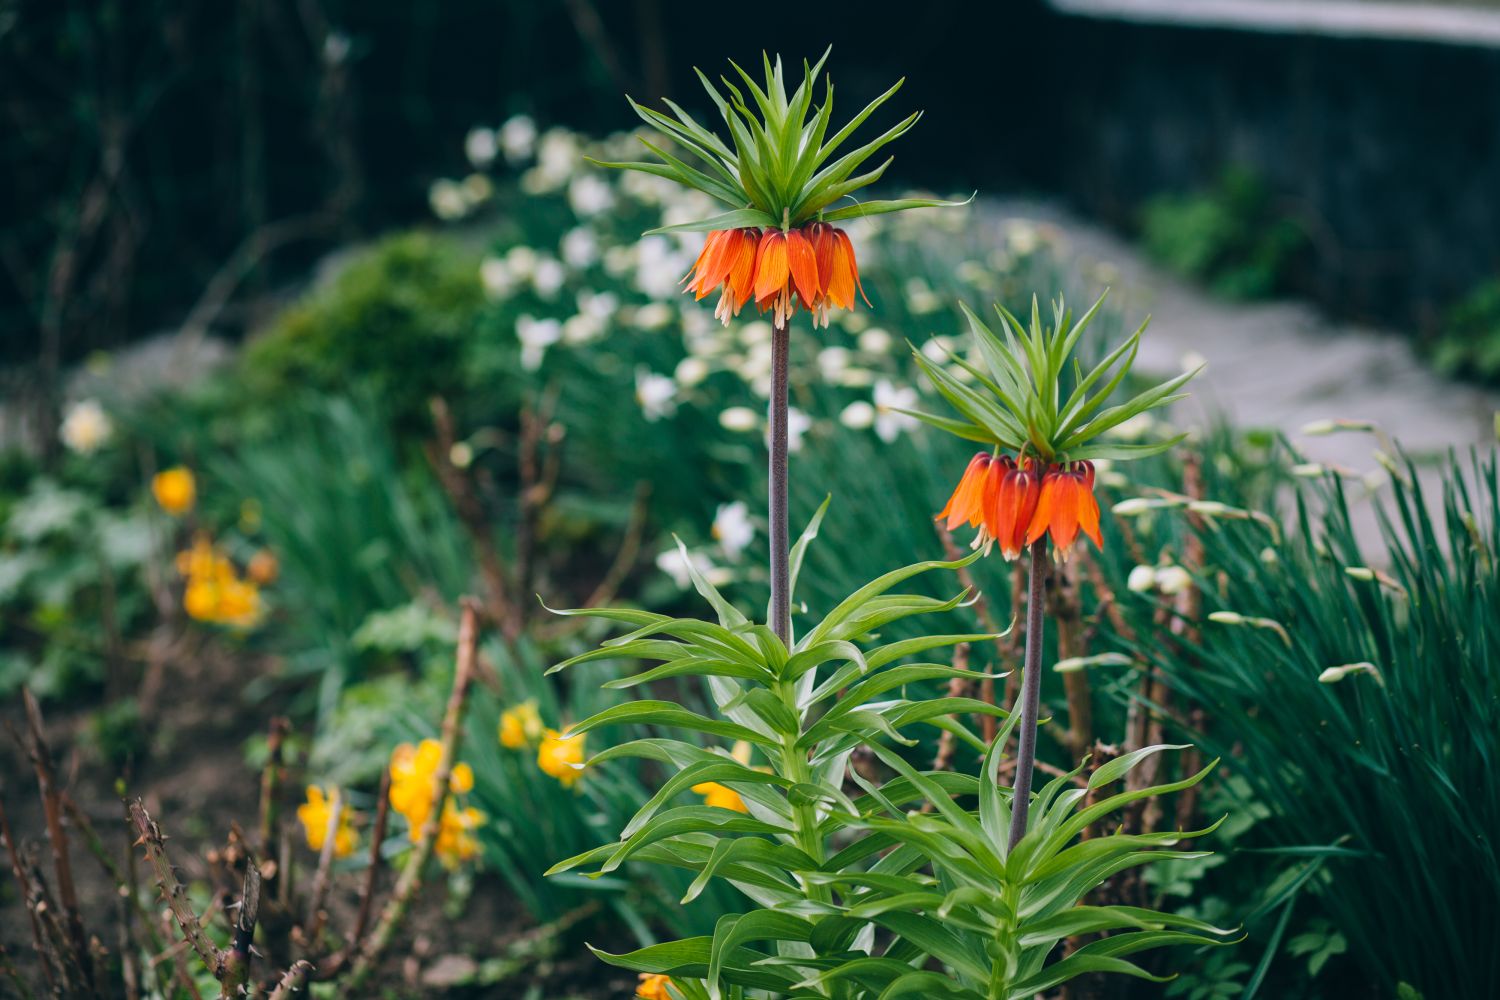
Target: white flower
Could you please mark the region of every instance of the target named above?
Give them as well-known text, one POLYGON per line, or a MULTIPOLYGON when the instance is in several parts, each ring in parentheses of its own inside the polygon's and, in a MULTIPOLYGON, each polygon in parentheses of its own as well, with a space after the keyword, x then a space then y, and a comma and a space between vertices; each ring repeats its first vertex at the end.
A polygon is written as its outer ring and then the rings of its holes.
POLYGON ((506 264, 510 271, 513 278, 529 280, 536 265, 537 255, 530 246, 523 244, 517 244, 508 251, 505 257, 506 264))
POLYGON ((480 275, 486 294, 493 300, 501 300, 508 297, 516 283, 511 271, 505 259, 487 256, 481 264, 480 275))
POLYGON ((605 327, 603 321, 595 316, 588 313, 581 312, 565 320, 562 327, 562 336, 564 341, 570 344, 580 344, 595 340, 603 334, 605 327))
POLYGON ((1132 592, 1143 593, 1153 590, 1156 585, 1156 569, 1149 565, 1137 565, 1130 572, 1127 581, 1127 589, 1132 592))
POLYGON ((635 285, 641 292, 654 299, 669 299, 676 295, 681 277, 686 273, 692 264, 691 260, 684 260, 671 241, 661 236, 649 236, 638 241, 635 285))
POLYGON ((603 265, 606 273, 615 278, 622 278, 635 267, 637 255, 635 244, 611 246, 605 250, 602 256, 603 265))
POLYGON ((924 343, 921 348, 921 352, 927 359, 935 364, 942 364, 947 362, 953 345, 949 337, 935 336, 924 343))
POLYGON ((726 556, 733 560, 738 560, 743 551, 752 543, 755 537, 755 529, 750 520, 748 506, 742 500, 718 506, 712 527, 712 535, 719 543, 726 556))
POLYGON ((516 333, 521 345, 521 363, 523 368, 529 371, 535 371, 540 367, 547 348, 561 339, 562 333, 561 323, 555 319, 537 319, 529 315, 523 315, 517 318, 516 333))
POLYGON ((582 218, 588 218, 608 211, 614 204, 614 194, 609 185, 595 173, 583 173, 573 179, 569 185, 567 195, 569 203, 575 214, 582 218))
POLYGON ((754 410, 748 407, 740 406, 726 408, 720 413, 719 422, 727 430, 738 432, 746 432, 753 431, 761 422, 760 415, 754 410))
POLYGON ((635 325, 642 329, 649 330, 659 329, 668 325, 671 321, 675 313, 671 306, 663 302, 653 302, 642 306, 636 310, 634 315, 635 325))
POLYGON ((613 317, 619 308, 619 301, 618 296, 611 292, 591 292, 584 290, 579 293, 576 299, 578 311, 602 322, 606 321, 613 317))
POLYGON ((498 153, 497 135, 492 129, 485 127, 475 127, 468 132, 465 141, 465 154, 472 165, 477 169, 484 169, 492 164, 498 153))
POLYGON ((892 348, 893 338, 886 330, 876 327, 871 327, 858 335, 858 346, 861 351, 872 354, 885 354, 892 348))
POLYGON ((576 270, 581 270, 590 266, 599 259, 599 251, 598 240, 592 231, 585 226, 579 226, 567 231, 560 244, 560 253, 562 258, 568 265, 576 270))
POLYGON ((817 359, 817 365, 824 380, 836 383, 839 377, 848 366, 850 359, 850 350, 840 346, 829 346, 818 352, 817 359))
POLYGON ((560 180, 570 177, 579 164, 581 153, 578 140, 574 133, 564 128, 555 127, 547 130, 541 137, 537 153, 538 164, 545 173, 560 180))
POLYGON ((68 411, 61 425, 59 433, 64 444, 75 453, 86 455, 94 453, 109 440, 113 432, 113 423, 97 400, 87 399, 74 404, 68 411))
POLYGON ((763 343, 769 343, 772 337, 773 329, 770 323, 762 320, 757 320, 744 324, 740 329, 740 336, 744 343, 748 345, 763 343))
POLYGON ((684 589, 693 585, 688 563, 710 582, 716 586, 720 586, 730 581, 732 576, 728 571, 713 564, 706 554, 699 551, 685 550, 674 547, 659 554, 656 560, 657 567, 671 577, 678 587, 684 589))
POLYGON ((521 177, 522 190, 530 194, 546 194, 557 190, 568 183, 578 166, 581 152, 577 137, 566 129, 552 128, 542 135, 537 145, 537 163, 521 177))
POLYGON ((677 408, 676 397, 678 386, 672 378, 652 372, 642 366, 636 370, 636 397, 647 420, 653 422, 674 414, 677 408))
POLYGON ((664 178, 628 170, 621 179, 620 184, 621 190, 631 198, 645 205, 657 205, 676 192, 677 185, 664 178))
POLYGON ((847 405, 840 414, 839 419, 844 426, 853 429, 868 429, 876 422, 876 408, 869 402, 862 400, 857 400, 847 405))
POLYGON ((469 209, 469 200, 460 184, 448 179, 441 179, 434 182, 429 189, 429 204, 435 216, 444 221, 452 221, 465 215, 469 209))
POLYGON ((905 295, 909 309, 915 314, 924 314, 936 311, 941 307, 941 300, 933 291, 926 281, 919 277, 913 277, 906 282, 905 289, 905 295))
POLYGON ((1180 362, 1182 372, 1196 371, 1206 366, 1208 362, 1205 356, 1194 350, 1190 350, 1182 355, 1180 362))
POLYGON ((1177 565, 1170 565, 1156 570, 1156 583, 1161 592, 1166 595, 1174 595, 1183 591, 1192 585, 1192 578, 1188 571, 1177 565))
POLYGON ((689 356, 684 358, 679 362, 674 371, 674 378, 677 383, 684 387, 694 386, 702 382, 707 376, 710 370, 707 362, 699 357, 689 356))
POLYGON ((885 379, 876 382, 874 388, 874 405, 878 412, 874 425, 876 433, 886 443, 894 442, 902 432, 918 427, 919 420, 896 410, 914 408, 919 401, 916 391, 909 387, 898 387, 885 379))
POLYGON ((540 257, 536 262, 531 275, 532 284, 538 295, 545 299, 555 299, 566 278, 566 272, 561 262, 552 257, 540 257))
POLYGON ((493 184, 486 175, 478 173, 469 173, 459 185, 470 209, 490 199, 494 191, 493 184))
POLYGON ((1125 441, 1137 441, 1148 436, 1156 425, 1156 419, 1149 413, 1142 413, 1129 418, 1105 432, 1110 436, 1125 441))
POLYGON ((508 161, 514 164, 530 158, 534 150, 538 130, 533 120, 525 115, 516 115, 506 121, 499 129, 498 136, 499 145, 508 161))

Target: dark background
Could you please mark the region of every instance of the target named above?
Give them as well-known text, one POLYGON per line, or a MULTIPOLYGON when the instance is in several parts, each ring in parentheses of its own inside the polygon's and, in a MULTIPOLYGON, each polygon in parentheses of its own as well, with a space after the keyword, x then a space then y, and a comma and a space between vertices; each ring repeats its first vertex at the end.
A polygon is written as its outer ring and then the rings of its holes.
POLYGON ((909 80, 889 115, 924 107, 928 115, 900 150, 892 177, 933 188, 1054 194, 1128 232, 1150 194, 1204 187, 1231 165, 1253 169, 1311 235, 1313 252, 1295 288, 1334 313, 1424 331, 1452 300, 1500 267, 1500 50, 1428 43, 1269 34, 1097 21, 1054 14, 1041 0, 986 4, 933 0, 916 6, 849 3, 688 4, 671 0, 445 0, 441 4, 386 0, 23 0, 0 8, 0 163, 0 362, 47 371, 212 308, 216 331, 237 335, 254 316, 232 306, 294 275, 319 253, 346 239, 427 218, 426 191, 433 177, 464 173, 463 136, 473 124, 497 124, 514 112, 592 132, 636 127, 621 92, 649 100, 665 93, 700 107, 694 64, 715 73, 730 59, 754 63, 763 47, 797 61, 832 42, 838 106, 848 115, 902 74, 909 80))

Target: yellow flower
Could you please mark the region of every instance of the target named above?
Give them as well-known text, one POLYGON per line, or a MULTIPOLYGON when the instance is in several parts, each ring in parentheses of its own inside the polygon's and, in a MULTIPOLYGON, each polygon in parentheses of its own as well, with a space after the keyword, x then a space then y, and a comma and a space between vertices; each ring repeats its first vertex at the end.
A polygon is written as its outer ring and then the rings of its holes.
POLYGON ((704 796, 706 806, 722 808, 744 813, 748 813, 748 808, 739 794, 733 790, 717 782, 706 782, 691 786, 691 792, 704 796))
MULTIPOLYGON (((322 787, 311 785, 306 788, 307 801, 297 807, 297 817, 303 825, 308 846, 315 851, 321 851, 324 845, 331 816, 340 801, 340 794, 337 788, 332 788, 326 797, 322 787)), ((334 842, 334 856, 340 858, 346 857, 355 851, 359 838, 352 825, 352 812, 346 808, 340 811, 334 842)))
POLYGON ((638 1000, 672 1000, 672 994, 668 992, 668 987, 671 982, 670 977, 664 974, 640 973, 635 995, 638 1000))
POLYGON ((462 863, 475 857, 479 851, 479 843, 472 833, 486 817, 482 811, 472 807, 459 808, 451 798, 446 802, 434 846, 434 851, 442 864, 450 870, 455 869, 462 863))
POLYGON ((585 736, 568 736, 569 728, 560 732, 550 728, 544 729, 541 742, 538 749, 537 763, 540 770, 556 779, 565 787, 571 788, 584 774, 578 766, 582 764, 585 756, 585 736))
MULTIPOLYGON (((703 782, 690 787, 693 793, 704 796, 706 806, 717 807, 748 814, 748 808, 739 794, 733 790, 717 782, 703 782)), ((751 747, 747 741, 737 741, 732 748, 731 755, 738 763, 748 766, 751 758, 751 747)), ((767 770, 765 767, 756 770, 767 770)))
MULTIPOLYGON (((420 839, 437 797, 436 772, 441 761, 442 747, 436 739, 424 739, 417 746, 404 742, 394 749, 390 761, 391 783, 389 798, 392 807, 407 819, 414 840, 420 839)), ((466 763, 460 762, 453 765, 448 788, 454 794, 465 794, 472 790, 474 782, 472 768, 466 763)))
POLYGON ((505 710, 501 715, 498 731, 499 742, 508 749, 518 749, 535 744, 541 739, 544 727, 535 700, 528 700, 505 710))
POLYGON ((180 516, 192 508, 196 497, 195 479, 191 471, 185 467, 179 466, 156 473, 151 482, 152 492, 157 502, 165 512, 174 516, 180 516))

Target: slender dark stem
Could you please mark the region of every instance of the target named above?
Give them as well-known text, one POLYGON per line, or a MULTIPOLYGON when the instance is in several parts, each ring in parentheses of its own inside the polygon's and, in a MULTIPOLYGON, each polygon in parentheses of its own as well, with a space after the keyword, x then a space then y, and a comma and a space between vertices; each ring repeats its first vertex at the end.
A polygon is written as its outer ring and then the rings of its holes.
POLYGON ((772 390, 770 403, 769 532, 770 575, 771 581, 770 624, 775 634, 785 643, 790 645, 790 604, 788 502, 788 369, 789 337, 786 325, 782 322, 773 326, 772 345, 772 390))
POLYGON ((1044 537, 1030 546, 1031 560, 1027 601, 1027 630, 1021 696, 1021 717, 1010 830, 1008 844, 1013 850, 1025 834, 1033 779, 1039 710, 1043 629, 1044 585, 1048 569, 1047 545, 1044 537))

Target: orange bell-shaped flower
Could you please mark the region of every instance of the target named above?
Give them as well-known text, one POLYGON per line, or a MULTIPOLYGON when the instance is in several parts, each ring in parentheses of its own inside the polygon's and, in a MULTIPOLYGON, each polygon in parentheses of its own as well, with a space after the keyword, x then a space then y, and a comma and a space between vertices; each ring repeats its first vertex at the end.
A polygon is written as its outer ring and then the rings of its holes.
POLYGON ((704 246, 688 275, 688 289, 700 300, 721 288, 721 297, 714 315, 727 325, 749 299, 754 289, 755 265, 761 232, 753 227, 710 232, 704 246))
POLYGON ((993 524, 991 531, 998 542, 1003 556, 1009 561, 1017 558, 1026 545, 1026 537, 1039 501, 1042 481, 1035 462, 1030 459, 1022 459, 1019 463, 1007 457, 1000 460, 1004 467, 994 498, 991 519, 993 524))
POLYGON ((811 309, 818 295, 819 280, 816 256, 811 245, 800 230, 770 229, 761 237, 756 255, 753 297, 762 312, 772 309, 776 326, 785 326, 796 308, 793 291, 804 308, 811 309))
POLYGON ((814 326, 828 327, 829 306, 845 309, 853 308, 856 289, 869 306, 859 277, 857 263, 852 243, 846 233, 826 222, 814 222, 804 227, 806 237, 814 250, 818 269, 819 289, 812 307, 814 326))
POLYGON ((1099 508, 1094 493, 1094 470, 1091 461, 1078 461, 1050 467, 1043 477, 1040 496, 1025 539, 1027 544, 1033 544, 1045 534, 1049 534, 1060 559, 1066 560, 1080 530, 1092 540, 1097 548, 1102 549, 1099 508))

